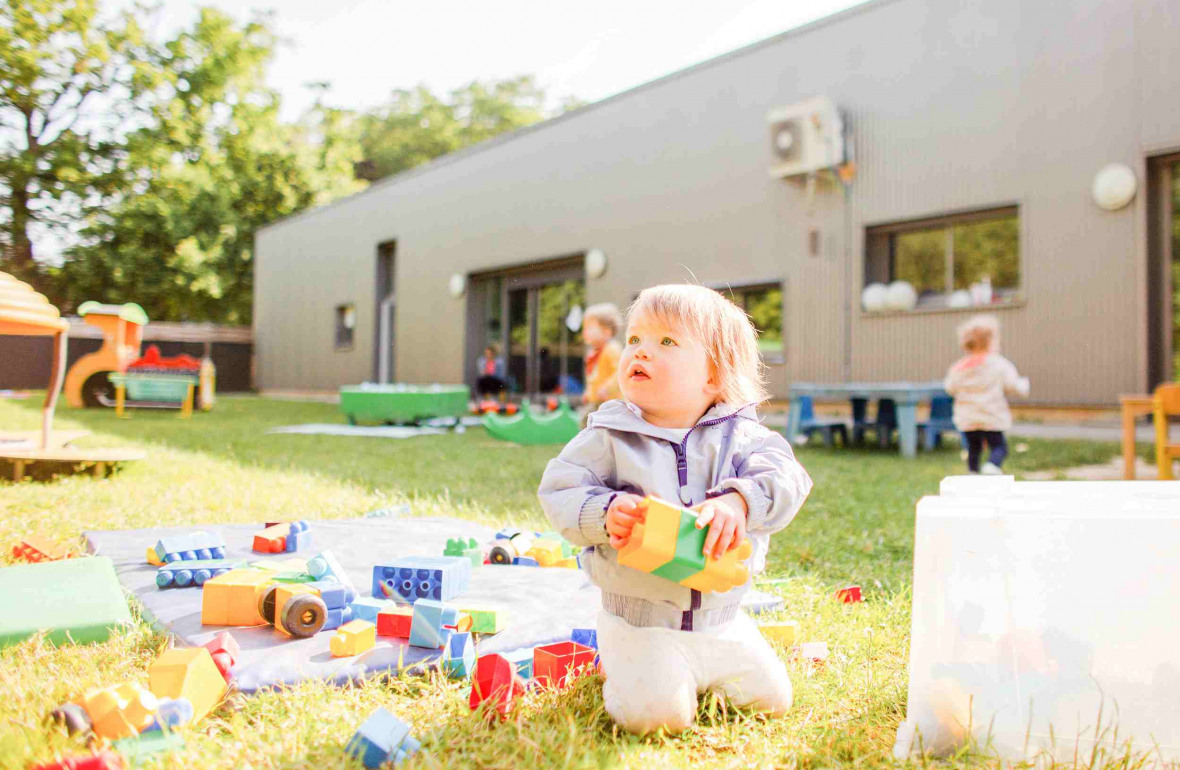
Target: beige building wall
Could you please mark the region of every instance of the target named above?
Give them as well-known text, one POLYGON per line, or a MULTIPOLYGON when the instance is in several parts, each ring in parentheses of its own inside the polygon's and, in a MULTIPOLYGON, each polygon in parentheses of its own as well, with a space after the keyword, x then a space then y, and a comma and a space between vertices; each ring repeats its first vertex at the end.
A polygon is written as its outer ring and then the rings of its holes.
POLYGON ((1016 203, 1020 208, 1023 304, 1001 310, 1004 352, 1032 379, 1034 402, 1107 403, 1147 385, 1145 194, 1119 212, 1102 212, 1089 198, 1092 176, 1107 162, 1129 163, 1143 178, 1147 155, 1180 148, 1180 14, 1173 2, 1084 0, 1066 5, 1005 0, 957 3, 934 0, 885 0, 869 4, 377 184, 359 195, 272 225, 257 234, 255 316, 258 382, 261 388, 323 390, 373 378, 376 246, 396 240, 396 373, 400 382, 460 382, 464 372, 466 303, 447 294, 448 277, 600 249, 610 258, 605 276, 587 280, 587 300, 626 303, 645 285, 693 279, 709 285, 775 280, 785 283, 785 363, 771 367, 772 388, 783 396, 790 381, 939 379, 956 354, 953 329, 968 313, 950 310, 868 317, 859 310, 865 226, 1016 203), (851 122, 859 172, 847 194, 835 183, 821 183, 811 200, 797 183, 770 178, 766 111, 819 94, 833 98, 851 122), (334 351, 334 307, 350 301, 358 308, 357 338, 351 351, 334 351), (819 232, 819 253, 808 253, 809 230, 819 232))

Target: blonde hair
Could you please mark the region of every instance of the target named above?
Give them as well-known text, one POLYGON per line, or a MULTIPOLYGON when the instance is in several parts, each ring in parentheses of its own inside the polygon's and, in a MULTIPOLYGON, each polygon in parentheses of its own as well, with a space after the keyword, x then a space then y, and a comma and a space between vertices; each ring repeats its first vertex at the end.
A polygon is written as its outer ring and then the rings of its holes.
POLYGON ((959 344, 965 352, 974 354, 991 351, 998 348, 999 336, 999 321, 992 315, 977 315, 960 325, 957 330, 959 344))
POLYGON ((646 314, 669 325, 681 328, 702 343, 720 389, 719 400, 733 406, 762 402, 769 398, 756 339, 757 331, 747 314, 717 291, 699 285, 671 284, 652 287, 643 290, 627 312, 631 320, 638 314, 646 314))
POLYGON ((585 308, 583 319, 592 319, 607 329, 612 337, 616 336, 623 324, 623 320, 617 306, 613 303, 599 303, 585 308))

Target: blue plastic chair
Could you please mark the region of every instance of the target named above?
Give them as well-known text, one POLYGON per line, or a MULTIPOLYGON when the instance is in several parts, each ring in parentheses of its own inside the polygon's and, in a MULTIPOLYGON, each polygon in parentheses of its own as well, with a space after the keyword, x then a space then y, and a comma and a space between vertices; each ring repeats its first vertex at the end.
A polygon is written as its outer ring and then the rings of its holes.
POLYGON ((936 396, 931 399, 930 415, 929 420, 919 423, 917 427, 922 432, 924 448, 929 452, 941 445, 941 434, 945 432, 956 431, 953 421, 953 398, 949 396, 936 396))
POLYGON ((815 432, 822 433, 825 446, 834 446, 835 436, 838 432, 842 446, 848 446, 848 428, 842 420, 834 419, 816 419, 812 398, 808 396, 796 396, 799 400, 801 409, 801 416, 799 432, 809 437, 815 432))
POLYGON ((893 399, 883 398, 878 401, 877 410, 874 419, 870 421, 867 417, 867 399, 855 398, 852 402, 853 426, 853 441, 858 444, 863 443, 865 431, 873 431, 876 435, 880 446, 885 447, 889 446, 893 432, 897 427, 896 403, 893 399))

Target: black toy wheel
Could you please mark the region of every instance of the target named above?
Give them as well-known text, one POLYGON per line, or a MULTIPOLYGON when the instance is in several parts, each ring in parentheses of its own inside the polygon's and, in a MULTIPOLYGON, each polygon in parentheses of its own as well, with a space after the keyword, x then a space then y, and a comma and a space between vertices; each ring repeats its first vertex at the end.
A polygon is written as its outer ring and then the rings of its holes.
POLYGON ((115 386, 109 380, 109 372, 97 372, 86 379, 81 388, 81 395, 84 406, 89 408, 100 407, 113 407, 116 402, 115 386))
POLYGON ((67 703, 51 712, 51 717, 56 723, 64 725, 69 735, 89 732, 92 728, 92 723, 86 711, 79 704, 67 703))
POLYGON ((489 559, 490 563, 498 565, 511 565, 513 561, 513 555, 505 546, 493 546, 489 552, 489 559))
POLYGON ((266 589, 259 595, 258 604, 258 611, 267 624, 275 625, 275 607, 277 586, 272 585, 266 589))
POLYGON ((293 596, 284 604, 281 621, 283 629, 292 636, 303 638, 313 636, 322 628, 326 621, 327 608, 323 600, 316 596, 308 594, 293 596))

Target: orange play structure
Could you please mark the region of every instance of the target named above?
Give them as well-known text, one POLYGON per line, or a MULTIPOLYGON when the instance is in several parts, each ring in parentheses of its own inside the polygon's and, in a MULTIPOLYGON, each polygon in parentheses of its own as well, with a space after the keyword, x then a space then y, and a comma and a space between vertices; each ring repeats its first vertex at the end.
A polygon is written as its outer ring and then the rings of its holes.
POLYGON ((111 305, 90 301, 82 304, 77 312, 87 323, 100 329, 104 335, 103 345, 99 350, 81 357, 70 368, 65 379, 65 398, 72 407, 115 406, 114 388, 107 376, 112 373, 123 373, 132 362, 139 358, 144 326, 148 323, 148 317, 142 308, 134 303, 111 305))

